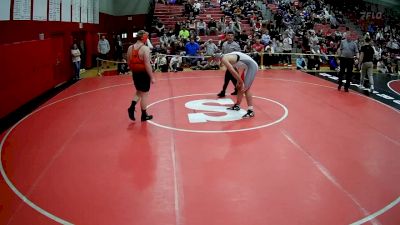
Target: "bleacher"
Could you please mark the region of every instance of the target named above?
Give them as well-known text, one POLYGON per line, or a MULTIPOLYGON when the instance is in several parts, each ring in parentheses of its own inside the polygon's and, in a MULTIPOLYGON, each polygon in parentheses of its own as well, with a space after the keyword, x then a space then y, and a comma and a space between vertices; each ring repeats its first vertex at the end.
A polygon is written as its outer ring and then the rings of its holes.
MULTIPOLYGON (((187 17, 183 15, 184 9, 184 5, 168 5, 157 3, 155 9, 155 16, 159 18, 162 23, 164 24, 166 29, 174 29, 175 23, 178 21, 186 21, 187 17)), ((197 20, 203 19, 205 23, 208 23, 210 20, 212 18, 217 21, 224 15, 219 6, 216 0, 212 0, 211 2, 214 8, 210 7, 206 8, 203 6, 200 13, 196 18, 197 20)), ((207 40, 212 39, 214 43, 218 43, 217 42, 222 39, 220 35, 215 35, 211 36, 207 35, 199 36, 203 41, 207 40)), ((240 21, 242 30, 246 31, 251 29, 251 27, 248 20, 244 19, 240 21)), ((159 38, 156 34, 152 34, 151 42, 155 45, 159 44, 159 38)), ((225 19, 229 22, 231 19, 228 17, 225 19)))

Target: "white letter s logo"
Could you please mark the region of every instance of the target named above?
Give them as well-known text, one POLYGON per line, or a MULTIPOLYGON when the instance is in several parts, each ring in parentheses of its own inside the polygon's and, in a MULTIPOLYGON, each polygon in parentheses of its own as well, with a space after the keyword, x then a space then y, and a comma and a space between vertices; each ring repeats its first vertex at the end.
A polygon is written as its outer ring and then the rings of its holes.
POLYGON ((228 109, 226 108, 235 103, 230 99, 228 98, 224 99, 220 99, 214 100, 208 99, 196 100, 185 103, 185 107, 190 109, 204 111, 208 111, 204 113, 189 113, 188 118, 190 123, 204 123, 208 121, 219 122, 223 122, 241 120, 246 111, 242 109, 239 111, 226 110, 228 109), (212 113, 225 113, 225 115, 219 116, 214 116, 206 115, 212 113), (205 104, 218 104, 223 106, 207 105, 205 104))

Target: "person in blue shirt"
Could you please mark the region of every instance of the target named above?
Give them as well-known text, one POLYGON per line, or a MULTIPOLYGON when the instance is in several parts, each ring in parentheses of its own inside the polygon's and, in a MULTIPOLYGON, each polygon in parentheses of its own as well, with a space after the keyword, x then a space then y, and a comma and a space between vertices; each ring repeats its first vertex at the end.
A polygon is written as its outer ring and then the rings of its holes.
POLYGON ((306 64, 305 60, 302 55, 299 55, 297 59, 296 60, 296 64, 297 70, 302 70, 306 68, 306 64))
MULTIPOLYGON (((195 41, 193 37, 191 37, 190 40, 190 42, 186 43, 185 48, 187 57, 188 56, 198 56, 198 52, 200 49, 200 45, 197 43, 195 41)), ((189 58, 189 61, 191 65, 196 65, 198 58, 196 57, 192 58, 189 58)))

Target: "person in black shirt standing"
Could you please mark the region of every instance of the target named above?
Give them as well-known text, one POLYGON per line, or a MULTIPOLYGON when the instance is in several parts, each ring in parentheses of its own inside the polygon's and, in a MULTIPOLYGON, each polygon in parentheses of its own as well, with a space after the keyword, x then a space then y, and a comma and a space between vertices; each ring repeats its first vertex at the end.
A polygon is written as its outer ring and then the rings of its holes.
MULTIPOLYGON (((230 31, 230 32, 227 33, 227 40, 223 43, 222 48, 222 52, 223 54, 227 54, 235 51, 239 51, 241 50, 240 45, 236 42, 234 40, 234 33, 230 31)), ((230 94, 233 95, 237 95, 238 91, 236 87, 237 81, 235 77, 233 76, 229 70, 226 70, 223 87, 222 88, 221 92, 216 95, 221 98, 226 96, 225 93, 230 80, 231 81, 235 87, 235 89, 233 93, 230 94)))
POLYGON ((370 85, 370 92, 372 92, 374 88, 373 71, 373 62, 374 50, 370 43, 371 40, 368 36, 365 40, 365 45, 361 47, 361 51, 359 63, 359 67, 361 68, 360 85, 360 89, 364 89, 364 84, 365 76, 368 75, 368 77, 370 85))

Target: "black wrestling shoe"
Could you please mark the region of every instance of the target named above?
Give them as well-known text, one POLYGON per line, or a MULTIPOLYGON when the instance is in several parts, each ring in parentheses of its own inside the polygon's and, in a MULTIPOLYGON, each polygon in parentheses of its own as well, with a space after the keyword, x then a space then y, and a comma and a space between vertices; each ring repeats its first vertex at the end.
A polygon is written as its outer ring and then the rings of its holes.
POLYGON ((341 90, 342 84, 339 84, 337 88, 338 92, 339 91, 341 90))
POLYGON ((238 93, 238 92, 235 88, 235 91, 230 94, 232 95, 237 95, 238 93))
POLYGON ((226 108, 229 110, 239 111, 240 110, 240 106, 236 104, 235 103, 232 107, 226 108))
POLYGON ((134 112, 135 114, 135 108, 136 102, 134 101, 132 101, 131 105, 128 109, 128 114, 129 118, 133 121, 135 121, 135 117, 134 112))
POLYGON ((221 92, 216 95, 221 98, 226 96, 225 93, 226 92, 221 91, 221 92))
POLYGON ((153 119, 153 116, 152 115, 148 115, 146 111, 147 110, 142 110, 142 112, 141 121, 145 121, 153 119))
POLYGON ((247 110, 247 113, 241 117, 245 119, 247 118, 250 118, 255 116, 255 114, 253 110, 247 110))
POLYGON ((142 115, 141 117, 141 121, 145 121, 153 119, 153 117, 154 116, 150 115, 145 114, 147 115, 142 115))

